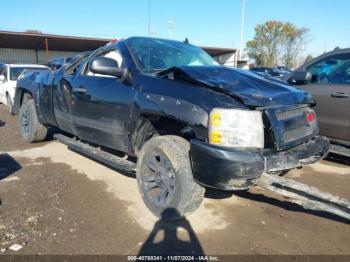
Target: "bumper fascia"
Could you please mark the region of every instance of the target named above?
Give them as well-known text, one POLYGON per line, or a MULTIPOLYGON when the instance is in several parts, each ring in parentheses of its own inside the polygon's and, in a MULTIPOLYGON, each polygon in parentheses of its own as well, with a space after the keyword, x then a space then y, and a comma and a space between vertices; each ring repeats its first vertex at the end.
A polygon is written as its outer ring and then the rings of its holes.
POLYGON ((276 172, 295 168, 316 162, 323 158, 328 154, 329 148, 329 141, 326 137, 318 136, 305 143, 284 151, 274 152, 271 150, 265 150, 241 148, 227 148, 215 146, 198 140, 191 140, 191 147, 190 151, 192 168, 194 179, 199 183, 205 186, 226 190, 240 190, 249 188, 260 175, 265 172, 276 172))

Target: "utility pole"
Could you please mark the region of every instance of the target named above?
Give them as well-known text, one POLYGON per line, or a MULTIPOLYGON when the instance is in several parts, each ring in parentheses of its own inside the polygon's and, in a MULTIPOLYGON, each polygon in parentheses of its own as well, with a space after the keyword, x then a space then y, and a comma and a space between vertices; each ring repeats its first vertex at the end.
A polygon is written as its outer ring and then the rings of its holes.
POLYGON ((244 27, 245 11, 245 0, 242 0, 242 5, 241 22, 240 39, 240 52, 239 57, 241 60, 242 56, 243 46, 244 38, 243 40, 244 36, 244 27))
POLYGON ((148 0, 148 37, 151 37, 151 0, 148 0))
POLYGON ((46 36, 45 41, 46 58, 47 62, 49 61, 49 51, 48 40, 46 36))

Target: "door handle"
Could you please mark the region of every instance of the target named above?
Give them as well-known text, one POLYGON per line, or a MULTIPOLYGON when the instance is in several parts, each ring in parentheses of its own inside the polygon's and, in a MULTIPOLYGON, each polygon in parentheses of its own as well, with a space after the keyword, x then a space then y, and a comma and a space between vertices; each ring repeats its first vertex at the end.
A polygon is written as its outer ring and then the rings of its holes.
POLYGON ((338 98, 350 98, 350 94, 339 92, 335 92, 337 93, 333 93, 332 92, 331 97, 338 98))
POLYGON ((85 93, 88 91, 84 88, 80 87, 77 88, 76 89, 75 87, 74 92, 79 93, 85 93))

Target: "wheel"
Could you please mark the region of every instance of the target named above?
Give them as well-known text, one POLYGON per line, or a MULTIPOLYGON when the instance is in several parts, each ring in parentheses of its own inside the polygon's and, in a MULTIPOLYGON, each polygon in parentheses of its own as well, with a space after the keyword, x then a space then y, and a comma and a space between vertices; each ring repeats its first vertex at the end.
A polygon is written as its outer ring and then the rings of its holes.
POLYGON ((6 96, 7 100, 7 104, 9 112, 11 115, 14 115, 13 107, 13 103, 8 93, 6 96))
POLYGON ((199 207, 204 197, 205 189, 194 181, 193 178, 189 156, 189 143, 181 137, 173 136, 158 136, 151 139, 144 144, 138 157, 136 172, 137 177, 138 187, 144 202, 151 212, 157 216, 169 220, 174 220, 182 218, 187 213, 192 212, 199 207))
POLYGON ((47 128, 39 122, 36 112, 34 101, 32 98, 29 98, 24 101, 20 109, 20 114, 19 114, 21 134, 25 141, 30 143, 37 142, 45 140, 47 133, 47 128))

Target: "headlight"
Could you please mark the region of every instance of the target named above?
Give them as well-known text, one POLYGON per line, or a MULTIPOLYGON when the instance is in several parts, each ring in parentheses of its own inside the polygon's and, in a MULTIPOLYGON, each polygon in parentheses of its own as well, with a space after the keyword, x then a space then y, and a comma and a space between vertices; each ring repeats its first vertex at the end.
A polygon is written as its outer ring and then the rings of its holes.
POLYGON ((209 141, 211 144, 229 147, 239 147, 260 148, 264 148, 264 131, 261 111, 256 111, 232 109, 221 109, 217 108, 212 110, 210 115, 209 130, 209 141))

